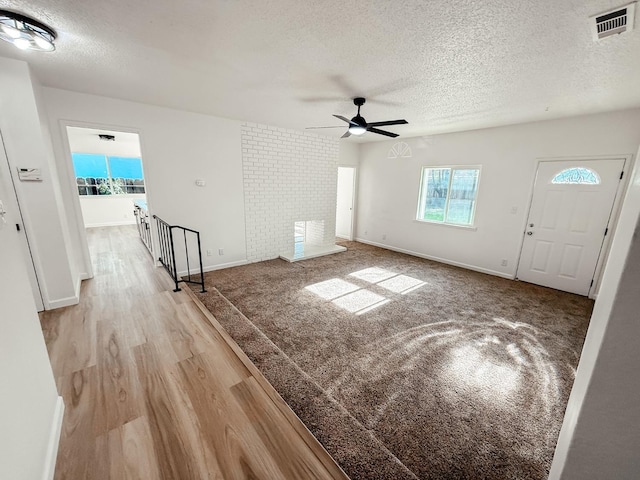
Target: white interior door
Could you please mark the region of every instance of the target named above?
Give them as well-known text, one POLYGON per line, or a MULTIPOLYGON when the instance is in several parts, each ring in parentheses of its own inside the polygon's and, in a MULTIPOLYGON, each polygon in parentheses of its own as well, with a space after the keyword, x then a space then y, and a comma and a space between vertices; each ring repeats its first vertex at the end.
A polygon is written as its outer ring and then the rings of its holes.
POLYGON ((545 161, 539 164, 535 182, 534 191, 517 272, 517 279, 582 295, 588 295, 591 285, 624 166, 624 159, 545 161))
POLYGON ((10 167, 7 160, 1 134, 0 137, 0 229, 17 234, 20 238, 19 243, 22 251, 14 254, 23 257, 31 287, 35 304, 38 311, 44 311, 44 306, 42 296, 38 282, 24 225, 20 211, 10 171, 10 167))
POLYGON ((355 167, 339 167, 338 172, 336 218, 336 236, 350 240, 353 240, 353 214, 354 204, 355 182, 355 167))

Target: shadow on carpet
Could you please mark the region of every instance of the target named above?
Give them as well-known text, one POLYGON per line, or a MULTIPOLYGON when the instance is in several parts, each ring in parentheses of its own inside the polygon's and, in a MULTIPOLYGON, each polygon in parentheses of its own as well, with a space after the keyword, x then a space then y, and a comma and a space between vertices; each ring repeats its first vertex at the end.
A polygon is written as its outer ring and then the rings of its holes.
POLYGON ((208 293, 196 294, 319 441, 352 479, 489 479, 546 479, 594 302, 584 297, 474 272, 354 242, 341 242, 349 251, 296 263, 273 260, 204 274, 208 293))

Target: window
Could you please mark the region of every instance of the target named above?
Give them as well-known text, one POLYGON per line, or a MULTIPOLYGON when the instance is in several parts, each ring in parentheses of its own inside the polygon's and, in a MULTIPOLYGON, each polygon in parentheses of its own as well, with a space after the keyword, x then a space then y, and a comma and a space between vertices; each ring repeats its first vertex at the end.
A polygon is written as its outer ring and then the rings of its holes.
POLYGON ((476 167, 423 167, 422 172, 420 195, 417 216, 417 220, 423 221, 469 226, 473 224, 480 169, 476 167))
POLYGON ((582 167, 576 167, 563 170, 553 177, 551 184, 571 184, 592 185, 596 185, 600 184, 600 180, 598 174, 592 170, 582 167))
POLYGON ((141 158, 109 156, 94 154, 72 153, 72 158, 79 195, 107 195, 130 194, 141 194, 145 193, 144 181, 141 158))

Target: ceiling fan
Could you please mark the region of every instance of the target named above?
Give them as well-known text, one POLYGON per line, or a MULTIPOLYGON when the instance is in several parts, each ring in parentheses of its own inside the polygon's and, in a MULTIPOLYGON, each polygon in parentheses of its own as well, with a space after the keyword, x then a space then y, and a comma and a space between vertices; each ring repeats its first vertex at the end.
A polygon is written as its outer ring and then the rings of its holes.
MULTIPOLYGON (((333 116, 344 121, 349 124, 347 132, 340 138, 346 138, 352 135, 361 135, 368 131, 374 133, 387 136, 394 138, 398 136, 397 134, 376 128, 374 127, 405 124, 409 123, 405 119, 366 123, 368 122, 360 114, 360 107, 365 104, 366 99, 361 97, 357 97, 353 99, 354 104, 358 107, 357 115, 350 120, 343 116, 334 114, 333 116)), ((309 127, 312 128, 340 128, 338 127, 309 127)))

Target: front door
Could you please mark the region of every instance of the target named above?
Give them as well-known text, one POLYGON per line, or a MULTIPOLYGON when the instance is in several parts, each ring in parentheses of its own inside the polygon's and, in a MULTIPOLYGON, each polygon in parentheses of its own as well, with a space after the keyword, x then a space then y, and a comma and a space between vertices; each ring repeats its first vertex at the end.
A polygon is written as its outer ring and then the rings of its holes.
POLYGON ((588 295, 592 282, 624 166, 624 159, 545 161, 539 163, 531 206, 525 231, 521 256, 517 272, 517 279, 581 295, 588 295))

